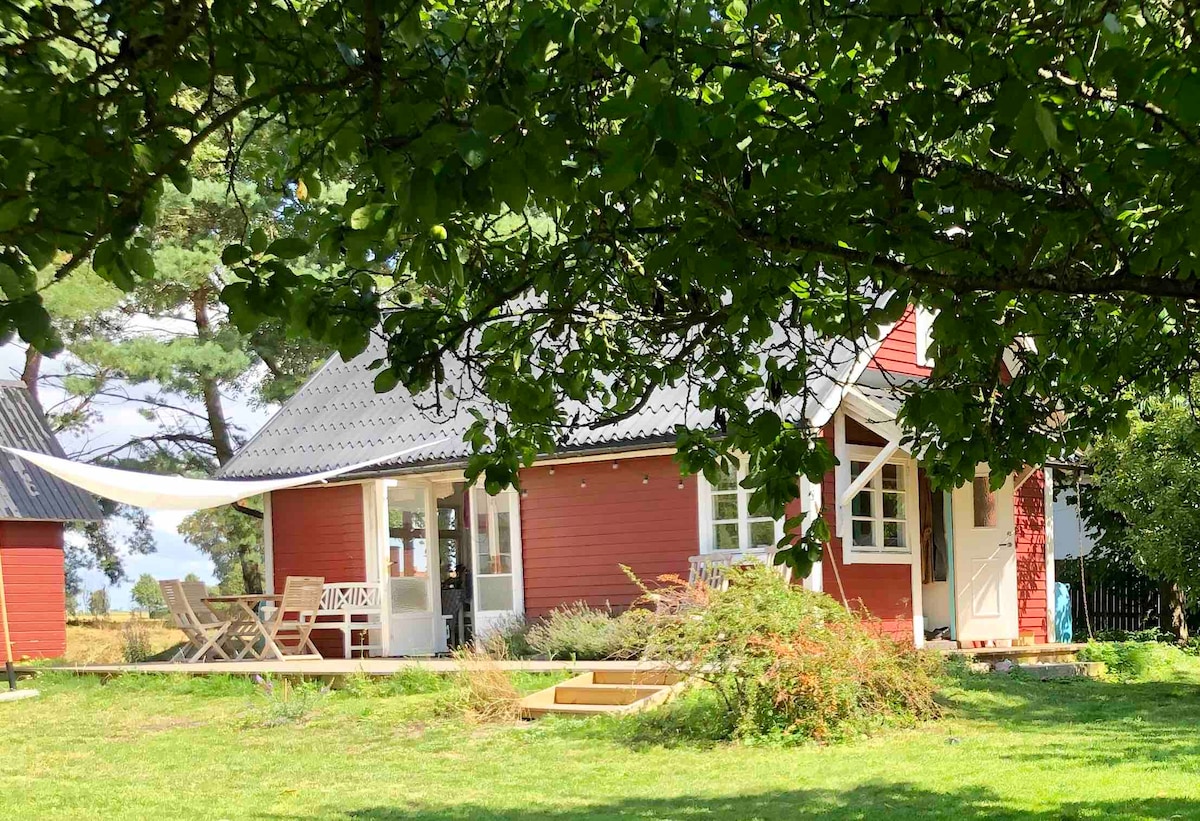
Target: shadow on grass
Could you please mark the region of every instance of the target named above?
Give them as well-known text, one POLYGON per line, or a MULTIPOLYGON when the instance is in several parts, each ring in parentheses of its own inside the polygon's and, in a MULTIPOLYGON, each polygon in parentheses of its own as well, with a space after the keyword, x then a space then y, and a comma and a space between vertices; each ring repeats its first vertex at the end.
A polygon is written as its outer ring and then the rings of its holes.
POLYGON ((407 806, 380 806, 351 810, 333 807, 306 816, 268 816, 283 821, 307 821, 319 818, 344 818, 359 821, 458 821, 467 819, 559 821, 570 818, 609 819, 627 818, 656 819, 702 818, 711 821, 742 819, 873 819, 998 819, 1002 821, 1058 821, 1062 819, 1101 818, 1119 821, 1152 818, 1194 818, 1200 816, 1200 802, 1165 799, 1117 801, 1066 802, 1049 809, 1034 810, 1011 806, 986 789, 933 792, 904 784, 872 783, 845 791, 803 790, 713 798, 673 799, 617 799, 603 803, 588 803, 560 809, 534 806, 500 809, 467 803, 450 807, 415 804, 407 806))

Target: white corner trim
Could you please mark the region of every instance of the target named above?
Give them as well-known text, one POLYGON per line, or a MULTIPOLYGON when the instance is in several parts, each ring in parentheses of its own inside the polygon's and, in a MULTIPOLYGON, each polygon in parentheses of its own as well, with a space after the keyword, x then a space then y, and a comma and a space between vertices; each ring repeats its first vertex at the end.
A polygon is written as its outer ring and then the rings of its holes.
MULTIPOLYGON (((801 497, 805 506, 803 528, 806 533, 821 515, 821 500, 822 488, 820 482, 815 483, 811 482, 805 477, 801 477, 801 497)), ((823 592, 823 561, 818 561, 813 564, 812 570, 809 575, 804 581, 804 586, 814 592, 823 592)), ((827 545, 825 549, 831 549, 831 545, 827 545)))
POLYGON ((1047 606, 1047 626, 1048 640, 1053 643, 1060 640, 1056 633, 1055 551, 1053 469, 1049 467, 1044 467, 1044 497, 1045 548, 1047 606))
POLYGON ((838 503, 839 489, 847 487, 850 483, 849 474, 850 468, 845 426, 845 416, 843 411, 839 410, 834 414, 834 453, 837 463, 834 469, 835 473, 834 501, 835 507, 835 532, 839 539, 843 539, 843 564, 850 563, 844 543, 848 527, 847 522, 848 518, 846 506, 838 503))
POLYGON ((268 492, 263 495, 263 577, 264 593, 271 595, 275 594, 274 575, 273 536, 272 493, 268 492))
POLYGON ((931 368, 934 364, 929 352, 931 345, 931 337, 932 325, 938 313, 918 305, 914 307, 914 317, 916 344, 916 364, 921 367, 931 368))

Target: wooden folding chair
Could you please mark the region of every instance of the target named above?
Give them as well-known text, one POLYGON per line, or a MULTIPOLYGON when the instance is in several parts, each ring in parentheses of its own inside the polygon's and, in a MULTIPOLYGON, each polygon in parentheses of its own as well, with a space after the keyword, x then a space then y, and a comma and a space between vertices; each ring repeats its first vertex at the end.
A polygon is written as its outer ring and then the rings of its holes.
POLYGON ((195 651, 189 656, 185 647, 180 650, 183 660, 190 663, 206 659, 211 654, 228 661, 229 655, 221 645, 230 627, 231 621, 220 619, 205 606, 203 617, 194 610, 185 592, 184 583, 177 580, 161 580, 159 584, 164 598, 175 624, 183 633, 195 651))
POLYGON ((320 610, 324 584, 324 577, 299 577, 289 576, 286 580, 283 594, 280 598, 276 609, 263 623, 263 647, 257 658, 275 657, 279 659, 292 658, 322 659, 309 635, 316 624, 317 615, 320 610))

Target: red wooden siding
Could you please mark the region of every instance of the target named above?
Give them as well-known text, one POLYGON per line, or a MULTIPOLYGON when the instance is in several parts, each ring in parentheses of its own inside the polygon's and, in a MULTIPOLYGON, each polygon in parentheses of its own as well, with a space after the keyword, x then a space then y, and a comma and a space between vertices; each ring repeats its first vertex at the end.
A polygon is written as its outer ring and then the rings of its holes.
MULTIPOLYGON (((328 582, 366 581, 366 573, 363 489, 359 484, 274 491, 271 496, 272 535, 275 591, 281 593, 288 575, 322 576, 328 582)), ((342 633, 330 630, 318 630, 313 632, 314 642, 323 656, 340 658, 343 654, 342 633)))
POLYGON ((1045 473, 1037 468, 1016 494, 1014 500, 1015 532, 1015 546, 1017 562, 1018 612, 1019 632, 1024 635, 1033 634, 1037 642, 1048 642, 1047 607, 1046 547, 1044 484, 1045 473))
MULTIPOLYGON (((844 593, 851 606, 868 612, 879 621, 883 631, 899 640, 911 642, 913 637, 912 569, 910 565, 870 564, 843 564, 841 540, 836 536, 836 493, 834 472, 830 471, 824 478, 822 486, 822 512, 833 535, 824 555, 822 584, 825 593, 840 601, 844 593)), ((824 433, 828 446, 833 449, 833 431, 831 425, 826 427, 824 433)))
POLYGON ((650 581, 662 574, 688 575, 688 558, 699 551, 696 477, 682 477, 670 455, 554 466, 522 470, 521 522, 526 615, 537 618, 559 605, 583 600, 593 606, 627 607, 640 595, 618 566, 627 564, 639 577, 650 581))
POLYGON ((916 323, 914 309, 910 306, 884 339, 868 366, 877 370, 913 376, 929 376, 932 369, 917 365, 916 323))
MULTIPOLYGON (((9 625, 15 658, 51 658, 62 656, 66 650, 63 539, 63 524, 55 522, 10 522, 0 522, 0 557, 3 567, 9 625)), ((0 647, 0 662, 4 652, 0 647)))

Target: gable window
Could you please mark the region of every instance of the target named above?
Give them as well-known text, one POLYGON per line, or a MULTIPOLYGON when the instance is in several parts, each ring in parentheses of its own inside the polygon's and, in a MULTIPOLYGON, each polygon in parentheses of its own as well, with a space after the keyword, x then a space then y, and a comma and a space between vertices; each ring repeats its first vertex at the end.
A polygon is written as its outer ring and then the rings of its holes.
MULTIPOLYGON (((917 488, 912 473, 910 459, 898 457, 884 463, 850 502, 849 548, 865 561, 870 561, 872 556, 884 557, 891 556, 907 557, 911 555, 913 539, 910 525, 916 518, 917 488)), ((850 482, 856 481, 868 467, 877 452, 869 448, 863 449, 854 448, 850 454, 850 482)))
POLYGON ((738 486, 746 476, 745 466, 740 466, 736 473, 725 471, 714 485, 700 478, 701 543, 702 553, 714 550, 764 550, 773 548, 782 536, 782 521, 774 519, 763 509, 752 507, 750 501, 751 491, 738 486))

